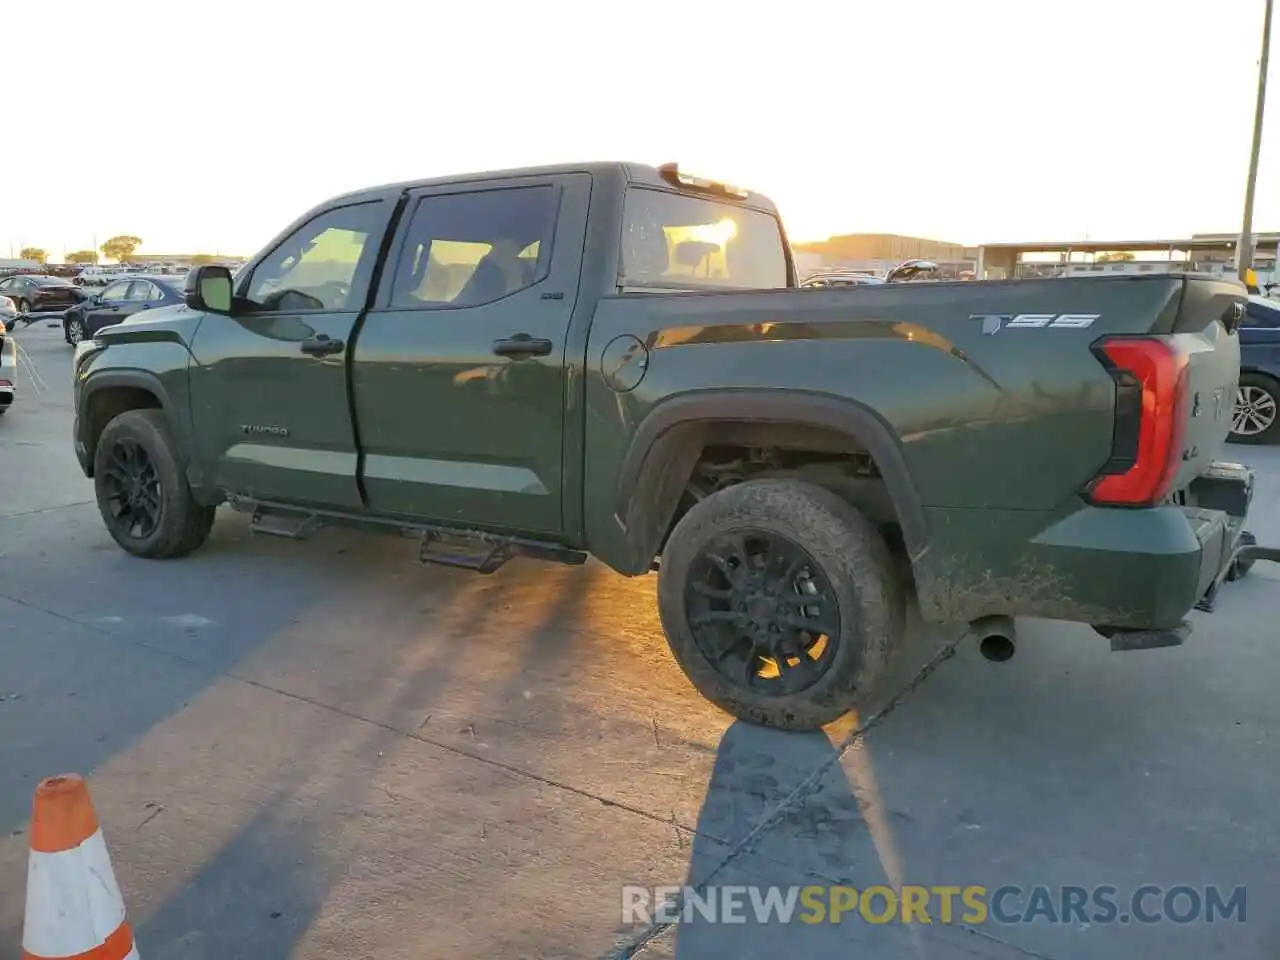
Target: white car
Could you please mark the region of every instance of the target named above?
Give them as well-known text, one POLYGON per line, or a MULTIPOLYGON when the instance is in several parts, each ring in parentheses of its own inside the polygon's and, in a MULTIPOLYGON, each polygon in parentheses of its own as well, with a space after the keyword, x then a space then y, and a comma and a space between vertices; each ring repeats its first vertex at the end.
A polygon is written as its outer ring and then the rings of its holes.
POLYGON ((7 411, 15 399, 17 362, 15 338, 9 335, 7 328, 17 313, 14 303, 10 298, 0 296, 0 416, 7 411))

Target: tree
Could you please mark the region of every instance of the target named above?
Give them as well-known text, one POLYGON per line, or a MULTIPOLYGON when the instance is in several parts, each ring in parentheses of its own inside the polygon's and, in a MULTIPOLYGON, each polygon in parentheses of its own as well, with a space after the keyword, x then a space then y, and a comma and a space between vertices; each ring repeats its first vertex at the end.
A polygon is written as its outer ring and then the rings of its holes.
POLYGON ((211 264, 216 260, 216 256, 205 253, 201 253, 191 256, 190 261, 193 266, 198 266, 211 264))
POLYGON ((26 260, 31 260, 42 264, 46 263, 48 256, 46 251, 37 247, 23 247, 20 252, 20 258, 26 260))
POLYGON ((1104 253, 1096 257, 1095 262, 1101 263, 1104 262, 1128 262, 1132 261, 1136 258, 1133 253, 1125 251, 1104 253))
POLYGON ((140 238, 130 235, 121 235, 110 238, 102 244, 100 248, 104 256, 122 263, 126 262, 132 257, 134 252, 143 242, 140 238))
POLYGON ((65 258, 68 263, 77 264, 96 264, 98 260, 98 255, 97 251, 91 250, 81 250, 68 253, 65 258))

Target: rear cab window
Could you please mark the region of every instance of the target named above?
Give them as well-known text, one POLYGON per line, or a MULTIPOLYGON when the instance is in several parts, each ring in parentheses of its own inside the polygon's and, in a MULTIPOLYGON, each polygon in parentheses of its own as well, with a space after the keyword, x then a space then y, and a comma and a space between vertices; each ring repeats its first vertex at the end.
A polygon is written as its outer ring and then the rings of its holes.
POLYGON ((780 223, 775 214, 729 201, 632 184, 628 189, 624 202, 619 285, 626 290, 664 290, 773 289, 788 287, 789 264, 780 223))

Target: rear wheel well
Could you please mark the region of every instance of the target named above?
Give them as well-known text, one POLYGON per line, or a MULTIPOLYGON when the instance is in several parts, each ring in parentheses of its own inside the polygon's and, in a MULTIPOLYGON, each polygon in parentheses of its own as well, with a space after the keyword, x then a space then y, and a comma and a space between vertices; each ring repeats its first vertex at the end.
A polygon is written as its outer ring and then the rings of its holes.
POLYGON ((683 445, 689 453, 675 461, 692 461, 658 545, 659 554, 675 525, 694 504, 723 489, 753 478, 792 478, 822 486, 859 510, 878 527, 896 556, 905 560, 906 555, 900 519, 892 496, 875 458, 863 443, 843 431, 800 423, 714 421, 697 424, 697 435, 687 437, 683 445))
POLYGON ((1261 378, 1268 380, 1280 388, 1280 376, 1268 370, 1255 368, 1241 367, 1240 376, 1249 376, 1261 378))
POLYGON ((85 431, 89 466, 91 471, 98 442, 107 424, 122 413, 136 409, 164 409, 157 395, 144 388, 131 386, 114 386, 101 389, 91 394, 86 403, 87 421, 85 431))

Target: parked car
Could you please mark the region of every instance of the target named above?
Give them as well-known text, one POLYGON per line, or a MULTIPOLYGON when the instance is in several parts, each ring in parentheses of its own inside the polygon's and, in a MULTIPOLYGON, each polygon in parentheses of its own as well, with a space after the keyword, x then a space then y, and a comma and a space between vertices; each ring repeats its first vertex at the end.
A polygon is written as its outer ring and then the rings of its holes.
POLYGON ((67 279, 39 274, 28 274, 11 276, 0 281, 0 294, 12 300, 19 315, 34 314, 62 311, 85 299, 85 294, 67 279))
POLYGON ((1253 295, 1248 298, 1245 319, 1239 333, 1241 356, 1241 370, 1235 400, 1230 440, 1246 444, 1271 444, 1280 442, 1280 322, 1280 303, 1263 296, 1253 295))
POLYGON ((153 310, 79 343, 73 363, 74 449, 110 534, 125 552, 150 559, 186 555, 206 541, 221 502, 252 513, 254 531, 300 539, 331 522, 416 534, 422 560, 491 573, 515 555, 579 565, 591 554, 624 576, 658 571, 658 612, 674 656, 694 686, 720 707, 750 722, 811 729, 866 701, 902 638, 908 592, 928 622, 968 622, 988 659, 1006 660, 1015 650, 1014 615, 1087 622, 1119 651, 1181 644, 1192 606, 1209 603, 1235 566, 1253 488, 1252 471, 1218 459, 1229 431, 1245 290, 1239 283, 1179 275, 881 285, 800 291, 777 211, 767 197, 664 167, 601 163, 516 170, 369 188, 322 204, 291 224, 234 279, 224 266, 202 266, 187 276, 184 306, 153 310))
POLYGON ((13 300, 6 296, 0 296, 0 324, 4 324, 7 327, 11 326, 17 315, 17 310, 13 300))
POLYGON ((11 301, 6 305, 7 298, 0 297, 0 415, 6 413, 13 403, 16 395, 17 369, 16 341, 9 331, 8 324, 12 322, 12 318, 9 314, 12 309, 11 301))
POLYGON ((816 287, 820 288, 843 287, 850 287, 883 284, 885 281, 883 277, 872 274, 853 272, 824 272, 811 275, 801 282, 800 286, 805 288, 816 287))
POLYGON ((799 286, 807 288, 851 287, 892 283, 919 282, 936 278, 939 268, 935 262, 921 259, 911 259, 898 264, 882 276, 854 271, 839 272, 841 271, 816 273, 805 279, 799 286))
POLYGON ((102 267, 95 265, 89 265, 81 269, 76 275, 71 278, 73 283, 78 286, 89 287, 104 285, 112 279, 113 275, 106 272, 102 267))
POLYGON ((143 310, 183 303, 183 291, 173 277, 141 276, 116 280, 101 291, 67 310, 63 316, 64 338, 73 346, 85 339, 94 336, 101 328, 118 323, 143 310))

